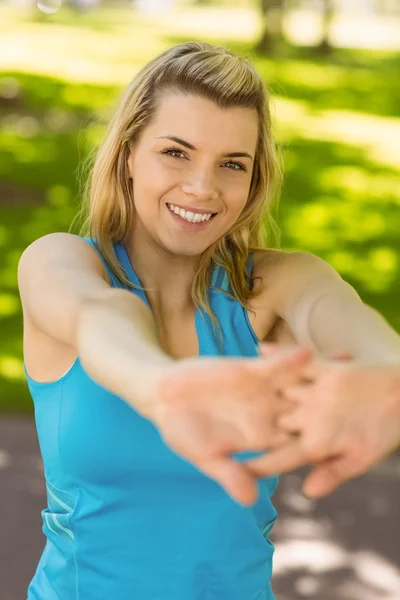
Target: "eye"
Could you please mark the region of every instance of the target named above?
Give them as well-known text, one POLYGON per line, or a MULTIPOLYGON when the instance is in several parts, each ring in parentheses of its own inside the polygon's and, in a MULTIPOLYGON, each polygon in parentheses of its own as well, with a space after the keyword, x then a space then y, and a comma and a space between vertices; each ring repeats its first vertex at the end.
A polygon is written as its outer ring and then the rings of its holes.
POLYGON ((230 161, 227 163, 224 164, 229 164, 234 165, 234 168, 231 170, 242 171, 247 171, 247 169, 245 165, 240 161, 230 161))
POLYGON ((161 154, 164 154, 169 155, 173 157, 179 158, 179 157, 175 155, 180 154, 184 156, 185 157, 184 153, 178 148, 172 147, 169 148, 167 148, 161 151, 161 154))
MULTIPOLYGON (((162 154, 168 155, 175 158, 182 158, 177 155, 182 155, 183 158, 187 158, 186 157, 185 153, 177 147, 169 147, 159 152, 162 154)), ((233 165, 234 166, 229 169, 234 171, 242 171, 246 172, 247 170, 246 166, 240 161, 229 161, 224 164, 233 165)))

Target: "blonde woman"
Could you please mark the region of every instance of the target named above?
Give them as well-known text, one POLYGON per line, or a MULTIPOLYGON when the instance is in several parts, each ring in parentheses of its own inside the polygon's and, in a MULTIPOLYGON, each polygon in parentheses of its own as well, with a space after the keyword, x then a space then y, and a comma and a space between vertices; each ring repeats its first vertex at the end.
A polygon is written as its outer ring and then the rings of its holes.
MULTIPOLYGON (((26 374, 34 404, 37 430, 44 465, 48 504, 42 513, 46 544, 28 591, 28 600, 132 600, 273 600, 271 581, 273 547, 269 535, 277 516, 271 498, 278 483, 278 475, 252 475, 243 460, 281 446, 292 438, 274 424, 282 390, 301 383, 312 352, 301 346, 268 358, 259 357, 258 342, 310 344, 309 311, 317 298, 335 291, 351 302, 361 304, 357 294, 326 261, 306 253, 271 250, 268 231, 277 231, 271 213, 279 185, 280 173, 272 140, 267 91, 253 65, 222 48, 203 43, 186 43, 169 49, 146 65, 127 87, 107 130, 88 181, 86 227, 81 236, 58 233, 43 237, 27 247, 20 260, 18 275, 24 314, 24 354, 26 374)), ((334 342, 329 329, 319 339, 321 359, 330 359, 345 349, 346 335, 334 342)), ((373 343, 379 331, 366 337, 373 343)))

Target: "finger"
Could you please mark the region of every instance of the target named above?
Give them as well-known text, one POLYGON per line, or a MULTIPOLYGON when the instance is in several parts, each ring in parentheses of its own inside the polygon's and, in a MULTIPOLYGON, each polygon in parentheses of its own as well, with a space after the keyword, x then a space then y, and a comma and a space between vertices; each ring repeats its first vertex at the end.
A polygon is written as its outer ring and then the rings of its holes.
POLYGON ((349 352, 344 352, 342 353, 337 355, 333 357, 333 360, 347 360, 353 358, 353 355, 349 352))
POLYGON ((287 410, 291 410, 300 404, 304 404, 312 400, 314 395, 313 388, 309 385, 303 384, 293 384, 285 386, 282 392, 278 407, 280 412, 283 412, 287 410))
POLYGON ((343 475, 340 474, 340 459, 335 458, 325 461, 321 464, 316 466, 308 475, 303 485, 303 493, 310 498, 321 498, 334 491, 344 480, 343 475))
POLYGON ((302 412, 299 410, 294 410, 284 413, 277 417, 276 422, 278 427, 283 430, 287 432, 297 433, 302 431, 304 425, 302 417, 302 412))
POLYGON ((263 354, 264 357, 266 357, 274 354, 277 350, 281 348, 281 346, 276 343, 268 342, 260 342, 258 346, 259 352, 263 354))
POLYGON ((333 457, 317 465, 308 475, 303 485, 303 493, 311 498, 317 498, 322 497, 330 493, 352 476, 352 469, 345 457, 333 457))
POLYGON ((285 377, 286 382, 294 382, 298 383, 298 374, 305 363, 310 360, 310 351, 306 348, 298 346, 297 347, 281 351, 268 359, 264 359, 261 357, 257 359, 252 359, 247 362, 249 368, 258 374, 264 375, 267 381, 272 381, 276 384, 285 377), (295 377, 293 371, 297 374, 295 377))
POLYGON ((225 457, 214 457, 206 462, 201 463, 199 467, 206 474, 219 483, 232 498, 241 504, 248 506, 254 504, 258 498, 258 490, 257 481, 252 473, 246 467, 243 463, 239 463, 225 457))
POLYGON ((268 437, 268 446, 263 446, 259 451, 268 450, 275 450, 289 443, 293 439, 290 433, 277 427, 271 428, 266 437, 268 437))
POLYGON ((265 366, 268 365, 268 372, 275 375, 279 373, 285 373, 291 367, 299 369, 310 362, 312 358, 312 353, 307 347, 296 345, 288 346, 268 356, 268 360, 263 362, 265 366))
POLYGON ((312 359, 312 352, 307 348, 299 347, 295 350, 288 350, 287 353, 276 357, 270 357, 268 360, 268 370, 269 376, 274 388, 281 391, 289 386, 299 384, 302 380, 304 376, 304 370, 310 363, 312 359))
POLYGON ((267 343, 269 344, 262 343, 260 346, 260 356, 268 360, 268 365, 273 361, 279 364, 279 358, 293 355, 298 357, 299 361, 298 365, 302 372, 302 377, 314 378, 318 371, 319 364, 317 363, 312 351, 310 348, 297 344, 291 344, 285 345, 273 343, 267 343))
POLYGON ((265 357, 271 357, 286 353, 286 352, 295 350, 301 348, 305 348, 307 347, 297 344, 279 344, 275 342, 260 342, 259 346, 258 346, 260 354, 261 354, 265 357))
POLYGON ((307 457, 301 446, 300 440, 296 437, 291 439, 287 444, 260 457, 254 458, 244 462, 250 471, 257 477, 267 476, 289 471, 302 467, 308 463, 307 457))
POLYGON ((311 354, 310 360, 303 365, 302 376, 307 379, 314 380, 322 374, 326 368, 327 361, 315 356, 310 348, 297 344, 288 344, 286 345, 269 342, 261 342, 259 346, 260 355, 264 358, 271 358, 275 356, 277 357, 291 350, 302 348, 307 349, 311 354))
POLYGON ((284 392, 279 393, 278 397, 274 405, 274 414, 283 414, 291 411, 298 406, 297 396, 295 399, 291 398, 287 398, 286 393, 286 387, 284 392))

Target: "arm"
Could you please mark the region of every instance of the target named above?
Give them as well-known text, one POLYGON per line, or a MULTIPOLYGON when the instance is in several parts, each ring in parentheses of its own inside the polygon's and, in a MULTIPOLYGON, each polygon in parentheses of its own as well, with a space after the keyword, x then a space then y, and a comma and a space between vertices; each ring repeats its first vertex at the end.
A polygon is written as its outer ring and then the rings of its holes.
POLYGON ((355 361, 368 362, 379 364, 391 363, 400 365, 400 336, 388 324, 380 313, 364 303, 351 285, 344 281, 334 268, 321 258, 311 254, 299 252, 288 255, 281 270, 275 297, 275 310, 288 324, 298 343, 306 345, 325 358, 332 358, 348 351, 355 361))
MULTIPOLYGON (((289 324, 298 341, 309 346, 326 357, 331 359, 345 351, 352 353, 355 360, 342 363, 321 360, 306 368, 307 384, 286 387, 283 391, 282 414, 277 420, 278 427, 294 436, 278 449, 259 459, 254 459, 246 463, 255 474, 261 472, 264 476, 295 469, 307 464, 315 466, 307 478, 303 489, 310 495, 317 497, 327 494, 349 479, 362 474, 397 448, 400 442, 400 337, 388 325, 378 312, 363 304, 356 293, 328 264, 314 256, 298 254, 285 269, 284 275, 278 283, 281 294, 277 310, 289 324)), ((280 350, 261 344, 261 355, 268 356, 280 350)))
POLYGON ((159 342, 153 318, 147 306, 134 294, 126 290, 111 288, 103 263, 93 248, 79 237, 58 232, 38 239, 25 250, 20 259, 18 267, 18 283, 25 318, 36 325, 43 332, 68 346, 75 348, 85 369, 94 380, 123 398, 142 413, 146 413, 151 395, 149 386, 158 373, 164 372, 174 361, 163 352, 159 342))

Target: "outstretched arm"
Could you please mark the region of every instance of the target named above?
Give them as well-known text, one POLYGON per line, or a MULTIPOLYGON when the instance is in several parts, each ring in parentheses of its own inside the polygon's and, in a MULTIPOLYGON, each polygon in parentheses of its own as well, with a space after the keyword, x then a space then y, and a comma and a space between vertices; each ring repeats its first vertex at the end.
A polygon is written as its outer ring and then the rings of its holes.
POLYGON ((277 282, 277 290, 274 297, 275 310, 288 324, 297 342, 310 348, 321 358, 330 359, 344 352, 351 353, 353 360, 378 364, 400 364, 400 337, 379 312, 363 302, 354 288, 344 280, 330 264, 315 255, 301 252, 297 252, 288 255, 277 282))
MULTIPOLYGON (((343 281, 332 267, 317 257, 298 253, 288 265, 281 283, 281 290, 286 289, 286 295, 281 297, 279 309, 299 342, 313 349, 318 358, 303 371, 309 383, 283 389, 282 414, 277 422, 280 427, 293 436, 286 444, 265 456, 246 462, 255 474, 261 472, 264 476, 298 468, 306 464, 317 465, 305 481, 304 490, 310 496, 319 497, 331 492, 348 479, 362 474, 395 449, 400 444, 400 338, 379 313, 363 303, 353 288, 343 281), (351 359, 343 363, 331 360, 345 354, 351 359)), ((279 347, 272 344, 261 344, 260 351, 262 355, 280 353, 279 347)))

